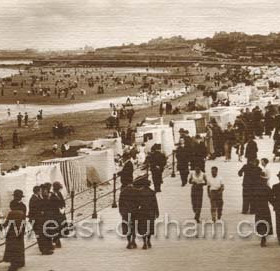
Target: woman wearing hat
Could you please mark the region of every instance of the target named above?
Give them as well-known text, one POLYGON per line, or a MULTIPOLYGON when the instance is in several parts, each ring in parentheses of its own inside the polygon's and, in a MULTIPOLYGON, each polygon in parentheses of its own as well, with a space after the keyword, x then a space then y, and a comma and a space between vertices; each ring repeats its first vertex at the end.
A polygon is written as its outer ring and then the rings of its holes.
POLYGON ((13 196, 14 198, 10 203, 10 208, 13 210, 19 210, 23 212, 26 217, 26 214, 27 210, 25 205, 22 201, 23 197, 24 199, 23 191, 18 189, 17 189, 13 192, 13 196))
POLYGON ((128 243, 127 245, 127 249, 133 249, 137 248, 137 246, 135 240, 136 239, 135 224, 136 216, 138 208, 138 202, 137 198, 136 189, 133 187, 132 182, 125 187, 121 190, 119 198, 119 210, 120 214, 122 217, 122 232, 127 238, 128 243))
POLYGON ((138 232, 143 238, 143 249, 152 248, 151 241, 151 237, 154 233, 155 220, 159 217, 159 210, 155 191, 153 191, 150 187, 151 182, 148 179, 147 174, 136 179, 133 186, 137 189, 138 209, 137 219, 138 223, 138 232))
POLYGON ((11 264, 8 270, 10 271, 14 271, 21 267, 25 266, 25 258, 24 239, 25 229, 24 224, 22 228, 22 224, 25 220, 26 214, 26 209, 25 205, 21 201, 24 193, 20 190, 15 190, 13 195, 15 199, 11 202, 10 206, 11 210, 8 215, 4 224, 0 225, 0 231, 7 227, 6 238, 6 243, 4 255, 3 260, 4 262, 8 262, 11 264), (15 223, 13 227, 9 227, 10 223, 15 223))

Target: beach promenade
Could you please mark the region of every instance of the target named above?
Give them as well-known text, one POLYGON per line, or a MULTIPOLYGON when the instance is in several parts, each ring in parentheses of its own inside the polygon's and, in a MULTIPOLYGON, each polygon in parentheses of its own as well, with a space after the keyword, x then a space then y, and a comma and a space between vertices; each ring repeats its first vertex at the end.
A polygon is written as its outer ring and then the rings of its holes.
MULTIPOLYGON (((269 237, 267 248, 260 248, 259 239, 253 234, 247 238, 242 238, 236 229, 241 221, 245 226, 240 228, 242 236, 254 230, 249 223, 254 221, 254 215, 241 215, 242 197, 242 178, 237 177, 237 172, 243 164, 238 162, 234 154, 233 161, 226 163, 221 159, 207 162, 207 174, 212 166, 217 166, 220 174, 223 178, 225 183, 224 202, 224 213, 221 222, 216 223, 216 237, 212 238, 212 228, 209 199, 205 187, 201 219, 202 223, 197 228, 198 235, 194 236, 191 225, 186 222, 191 223, 194 216, 191 207, 190 190, 191 186, 182 187, 178 173, 174 179, 169 176, 164 179, 163 192, 158 194, 160 213, 159 221, 168 218, 171 223, 166 231, 164 223, 158 225, 157 237, 152 239, 153 249, 142 250, 142 240, 137 240, 138 248, 133 250, 126 249, 126 240, 119 237, 116 231, 116 227, 120 222, 120 217, 117 209, 108 208, 98 214, 103 223, 100 228, 103 238, 99 238, 95 229, 95 236, 89 238, 72 238, 63 240, 63 248, 55 250, 53 256, 41 256, 36 245, 26 251, 26 267, 20 270, 25 271, 59 271, 120 270, 124 271, 135 270, 159 270, 163 271, 170 270, 174 271, 185 270, 200 271, 221 270, 250 270, 254 271, 263 270, 278 270, 280 247, 275 237, 269 237), (175 219, 180 231, 174 223, 175 219), (209 222, 205 226, 203 222, 209 222), (224 226, 224 234, 221 230, 224 226)), ((258 142, 259 148, 259 158, 266 157, 271 158, 272 141, 267 138, 258 142)), ((271 163, 272 180, 271 184, 277 182, 276 173, 279 169, 279 163, 271 163)), ((6 271, 8 264, 0 264, 0 270, 6 271)), ((274 227, 275 223, 274 213, 271 208, 274 227)))

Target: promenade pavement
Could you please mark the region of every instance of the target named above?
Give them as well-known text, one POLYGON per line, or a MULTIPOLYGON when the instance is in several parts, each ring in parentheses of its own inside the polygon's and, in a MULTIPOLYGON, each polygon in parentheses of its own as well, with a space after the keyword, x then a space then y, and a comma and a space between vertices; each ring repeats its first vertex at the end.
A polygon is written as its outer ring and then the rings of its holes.
MULTIPOLYGON (((212 238, 212 223, 206 225, 202 223, 211 221, 210 204, 206 189, 204 190, 203 207, 201 216, 202 224, 198 225, 198 234, 188 238, 184 235, 193 233, 191 224, 182 224, 186 222, 191 222, 194 216, 191 206, 190 191, 190 185, 181 188, 179 174, 174 178, 168 177, 164 179, 163 192, 157 195, 160 211, 159 221, 169 217, 169 221, 176 220, 180 229, 173 223, 169 225, 169 230, 165 231, 165 224, 158 225, 157 237, 152 239, 153 249, 142 250, 142 240, 137 240, 138 248, 134 250, 126 250, 126 240, 119 237, 116 231, 116 227, 120 222, 120 217, 117 209, 108 208, 99 213, 99 219, 103 221, 101 228, 102 238, 98 237, 95 229, 95 236, 88 238, 77 237, 63 240, 63 248, 55 250, 53 256, 41 256, 36 245, 26 251, 26 267, 20 270, 25 271, 88 271, 93 270, 97 271, 110 270, 134 271, 141 270, 152 271, 156 270, 165 271, 170 270, 175 271, 179 270, 206 271, 244 270, 248 271, 275 270, 279 270, 279 260, 280 248, 275 236, 269 237, 267 248, 261 248, 259 238, 253 234, 247 238, 242 238, 238 235, 237 226, 242 221, 247 221, 241 229, 243 234, 248 233, 254 229, 248 223, 254 221, 254 215, 241 215, 242 197, 242 178, 237 177, 237 171, 242 167, 243 163, 237 162, 237 157, 233 154, 233 161, 225 163, 222 158, 212 161, 208 161, 206 173, 210 173, 211 166, 218 166, 219 172, 225 182, 224 203, 224 210, 222 221, 216 224, 216 236, 212 238), (185 231, 188 225, 190 231, 185 231), (224 236, 222 230, 224 222, 224 236), (205 234, 202 233, 205 228, 205 234), (176 232, 180 233, 178 237, 176 232)), ((272 140, 266 139, 258 140, 259 150, 259 158, 266 157, 272 161, 272 140)), ((276 172, 280 170, 280 162, 270 163, 272 175, 271 185, 277 182, 276 172)), ((6 271, 8 264, 0 264, 0 270, 6 271)), ((275 230, 275 221, 273 209, 271 209, 274 227, 275 230)), ((94 221, 90 218, 89 223, 94 221)))

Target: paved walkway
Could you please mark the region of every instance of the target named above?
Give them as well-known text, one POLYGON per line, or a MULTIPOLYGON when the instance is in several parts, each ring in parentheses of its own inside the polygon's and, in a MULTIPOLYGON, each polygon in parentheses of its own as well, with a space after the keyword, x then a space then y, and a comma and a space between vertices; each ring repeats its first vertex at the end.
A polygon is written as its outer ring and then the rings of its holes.
MULTIPOLYGON (((163 271, 190 270, 198 271, 237 270, 253 271, 279 269, 279 260, 280 248, 274 236, 269 240, 267 248, 260 248, 258 239, 254 237, 243 239, 238 236, 236 228, 239 222, 243 220, 254 222, 254 216, 240 214, 242 202, 241 193, 242 178, 237 177, 237 172, 243 163, 238 163, 235 156, 232 162, 226 163, 221 159, 207 162, 207 173, 213 164, 218 166, 225 181, 224 203, 224 213, 223 218, 225 226, 225 238, 221 236, 221 225, 217 224, 218 229, 216 238, 211 238, 211 225, 207 225, 206 238, 202 236, 202 225, 200 225, 198 237, 189 238, 183 237, 183 231, 186 227, 181 224, 181 237, 177 239, 175 226, 170 226, 169 238, 164 237, 164 226, 159 226, 158 237, 153 239, 153 248, 149 250, 142 250, 142 241, 138 240, 138 250, 127 250, 125 240, 118 237, 115 231, 116 225, 121 221, 117 209, 107 208, 98 215, 103 221, 102 231, 103 235, 102 239, 95 236, 87 239, 79 238, 63 240, 63 248, 55 251, 53 256, 41 256, 36 246, 26 252, 26 267, 21 271, 59 271, 120 270, 124 271, 137 270, 159 270, 163 271)), ((191 209, 190 194, 190 185, 181 188, 179 176, 175 178, 166 178, 163 187, 163 192, 158 194, 158 198, 161 216, 160 221, 168 214, 170 218, 181 223, 193 219, 193 213, 191 209)), ((258 142, 261 156, 271 158, 272 143, 267 139, 258 142)), ((201 216, 202 220, 211 220, 209 200, 205 189, 204 193, 203 210, 201 216)), ((270 163, 273 176, 272 184, 277 181, 275 176, 280 163, 270 163)), ((2 264, 0 269, 5 271, 7 265, 2 264)), ((251 230, 250 226, 243 228, 244 232, 251 230)), ((272 213, 274 226, 274 213, 272 213)))

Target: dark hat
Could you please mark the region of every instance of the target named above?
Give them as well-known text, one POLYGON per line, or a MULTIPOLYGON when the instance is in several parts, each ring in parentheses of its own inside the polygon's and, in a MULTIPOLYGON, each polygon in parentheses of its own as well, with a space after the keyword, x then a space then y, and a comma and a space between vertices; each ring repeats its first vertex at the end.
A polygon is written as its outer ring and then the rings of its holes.
POLYGON ((179 130, 180 134, 181 132, 185 132, 184 128, 180 128, 179 130))
POLYGON ((154 146, 154 150, 161 150, 161 144, 157 144, 157 143, 152 146, 154 146))
POLYGON ((24 197, 23 192, 22 190, 16 189, 15 191, 14 189, 13 195, 14 197, 19 198, 23 198, 24 197))
POLYGON ((55 190, 59 190, 63 188, 62 184, 59 182, 57 181, 53 183, 53 189, 55 190))
POLYGON ((280 179, 280 170, 277 175, 277 177, 279 177, 280 179))
POLYGON ((195 139, 202 139, 200 135, 198 133, 195 137, 195 139))
POLYGON ((146 174, 139 176, 134 180, 133 185, 138 187, 141 186, 150 186, 151 182, 148 179, 148 175, 146 174))

